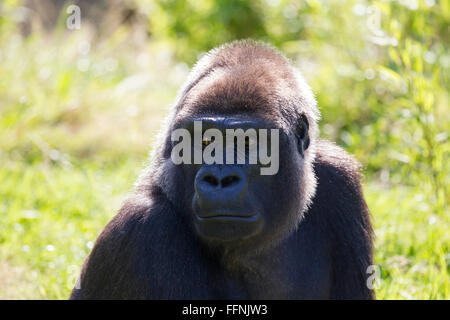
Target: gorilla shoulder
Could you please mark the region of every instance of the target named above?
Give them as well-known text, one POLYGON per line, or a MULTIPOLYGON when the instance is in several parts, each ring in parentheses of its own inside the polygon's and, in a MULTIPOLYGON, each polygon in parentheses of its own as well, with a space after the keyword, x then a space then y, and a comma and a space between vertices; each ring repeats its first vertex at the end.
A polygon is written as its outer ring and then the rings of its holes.
POLYGON ((370 220, 370 212, 364 199, 361 184, 360 164, 350 155, 341 148, 330 142, 323 140, 318 140, 316 147, 316 156, 314 164, 314 169, 317 180, 317 190, 306 216, 315 217, 320 220, 327 231, 328 242, 332 244, 333 260, 333 289, 331 290, 333 299, 375 299, 374 291, 368 289, 365 283, 367 269, 372 263, 371 253, 373 249, 373 231, 370 220))
POLYGON ((327 176, 330 179, 342 179, 341 182, 349 183, 354 185, 354 187, 359 187, 361 176, 360 172, 361 166, 355 158, 340 147, 329 141, 325 140, 317 140, 316 149, 316 156, 314 164, 318 178, 327 176))
MULTIPOLYGON (((311 209, 315 209, 320 206, 320 213, 328 215, 341 210, 343 215, 349 215, 358 216, 364 220, 368 219, 370 214, 364 199, 361 184, 361 166, 355 158, 340 147, 329 141, 325 140, 317 140, 316 149, 316 154, 314 162, 314 170, 317 180, 317 188, 311 209)), ((372 232, 369 221, 367 221, 368 232, 372 232)))
POLYGON ((145 197, 140 193, 136 193, 126 200, 121 209, 106 226, 99 236, 94 247, 82 267, 82 276, 77 286, 72 290, 71 299, 124 299, 132 297, 136 299, 148 297, 147 287, 143 285, 149 277, 150 270, 144 270, 147 259, 160 259, 170 237, 177 236, 185 241, 183 234, 179 229, 181 223, 173 215, 173 210, 168 201, 162 200, 163 196, 156 194, 145 197))

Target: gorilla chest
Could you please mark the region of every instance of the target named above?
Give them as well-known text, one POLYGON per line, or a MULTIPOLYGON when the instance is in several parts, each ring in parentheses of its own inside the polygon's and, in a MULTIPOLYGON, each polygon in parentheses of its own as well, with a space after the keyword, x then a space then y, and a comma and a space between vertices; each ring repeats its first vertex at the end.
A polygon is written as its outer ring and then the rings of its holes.
POLYGON ((179 250, 166 250, 154 255, 158 259, 145 259, 146 263, 144 267, 148 276, 148 292, 150 298, 169 299, 325 299, 330 298, 332 274, 332 266, 330 245, 324 234, 314 227, 311 221, 305 220, 294 234, 277 246, 269 250, 265 250, 263 254, 239 261, 239 267, 232 272, 220 262, 205 252, 203 246, 193 245, 196 241, 191 238, 181 239, 185 241, 174 241, 182 237, 172 237, 172 249, 178 246, 179 250))
POLYGON ((247 261, 242 273, 232 274, 221 268, 215 270, 211 269, 205 287, 209 288, 208 297, 214 299, 329 299, 331 290, 331 255, 326 245, 312 237, 308 237, 308 242, 304 242, 303 236, 296 235, 282 245, 272 250, 263 256, 247 261))
POLYGON ((309 246, 296 246, 292 243, 285 248, 278 248, 279 252, 273 252, 270 261, 260 263, 254 273, 250 273, 244 276, 242 282, 249 299, 329 299, 331 288, 331 260, 326 249, 318 244, 308 243, 309 246))

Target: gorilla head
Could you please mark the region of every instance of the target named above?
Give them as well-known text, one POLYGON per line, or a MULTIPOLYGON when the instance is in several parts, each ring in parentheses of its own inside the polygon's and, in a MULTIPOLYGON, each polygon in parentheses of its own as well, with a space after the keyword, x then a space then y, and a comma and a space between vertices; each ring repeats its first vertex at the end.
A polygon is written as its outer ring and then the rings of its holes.
MULTIPOLYGON (((180 92, 168 125, 169 132, 164 132, 164 142, 154 155, 154 167, 140 180, 145 184, 161 186, 165 194, 192 227, 201 240, 211 246, 225 249, 231 252, 241 252, 258 250, 276 243, 291 233, 298 225, 315 191, 316 183, 312 166, 314 158, 314 139, 316 135, 318 113, 313 95, 297 70, 281 55, 266 45, 240 41, 208 52, 195 66, 187 82, 180 92), (273 175, 262 175, 260 169, 265 166, 261 162, 238 164, 195 162, 176 164, 171 159, 174 143, 171 138, 174 130, 183 129, 195 136, 195 121, 202 124, 203 133, 209 129, 217 129, 224 137, 230 129, 254 130, 267 129, 278 129, 278 139, 272 139, 271 134, 267 136, 269 154, 279 159, 279 170, 273 175), (271 147, 271 141, 279 144, 278 150, 271 147)), ((203 148, 212 141, 202 138, 203 148)), ((244 153, 249 151, 247 138, 244 153)))

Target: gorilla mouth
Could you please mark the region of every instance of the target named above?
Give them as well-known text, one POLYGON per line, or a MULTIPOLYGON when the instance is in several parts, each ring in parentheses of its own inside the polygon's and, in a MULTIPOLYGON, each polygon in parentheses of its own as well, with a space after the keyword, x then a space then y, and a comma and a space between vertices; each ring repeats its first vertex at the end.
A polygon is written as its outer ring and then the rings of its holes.
POLYGON ((259 218, 259 214, 257 213, 252 213, 248 214, 244 213, 238 213, 223 211, 219 211, 221 212, 216 212, 205 214, 196 214, 197 218, 200 220, 208 220, 217 219, 243 221, 255 221, 259 218))
POLYGON ((252 212, 251 214, 247 213, 246 214, 226 211, 216 211, 206 214, 195 214, 195 224, 197 232, 202 238, 209 240, 229 241, 247 238, 257 233, 261 230, 262 224, 261 214, 252 212))

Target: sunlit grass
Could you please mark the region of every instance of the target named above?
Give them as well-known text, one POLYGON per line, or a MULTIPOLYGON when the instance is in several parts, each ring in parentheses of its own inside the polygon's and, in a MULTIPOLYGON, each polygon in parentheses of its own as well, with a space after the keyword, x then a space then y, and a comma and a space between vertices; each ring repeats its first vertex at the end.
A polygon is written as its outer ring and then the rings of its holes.
POLYGON ((443 212, 433 212, 419 186, 413 188, 401 186, 383 187, 375 183, 369 183, 366 187, 366 195, 369 207, 372 212, 376 236, 375 263, 380 266, 381 274, 381 282, 376 296, 381 299, 450 299, 450 232, 450 222, 449 215, 443 212))
MULTIPOLYGON (((13 266, 24 266, 22 278, 26 277, 33 285, 24 297, 47 298, 66 298, 85 256, 92 247, 98 233, 119 207, 122 199, 132 187, 132 183, 142 165, 137 161, 122 161, 111 165, 97 167, 93 164, 80 164, 67 169, 58 166, 48 167, 38 165, 25 167, 17 164, 4 165, 0 172, 0 198, 2 199, 0 233, 0 259, 13 266)), ((9 284, 19 292, 25 281, 9 284)), ((10 292, 10 288, 0 288, 0 297, 8 298, 5 293, 10 292)), ((11 298, 21 298, 21 294, 8 297, 11 298)))

